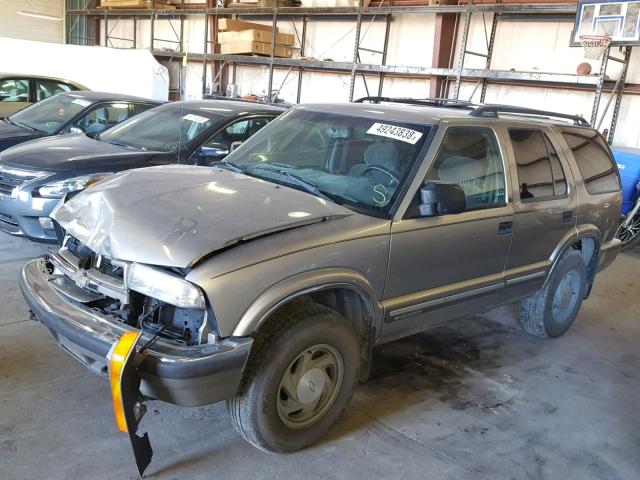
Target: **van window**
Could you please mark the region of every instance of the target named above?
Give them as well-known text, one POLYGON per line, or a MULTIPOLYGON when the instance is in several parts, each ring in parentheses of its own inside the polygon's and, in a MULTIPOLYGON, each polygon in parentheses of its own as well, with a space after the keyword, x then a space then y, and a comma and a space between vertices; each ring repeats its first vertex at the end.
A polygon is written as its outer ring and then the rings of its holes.
POLYGON ((595 194, 615 192, 621 189, 618 171, 607 144, 598 132, 593 129, 564 127, 561 132, 572 152, 584 181, 586 189, 590 194, 595 194))

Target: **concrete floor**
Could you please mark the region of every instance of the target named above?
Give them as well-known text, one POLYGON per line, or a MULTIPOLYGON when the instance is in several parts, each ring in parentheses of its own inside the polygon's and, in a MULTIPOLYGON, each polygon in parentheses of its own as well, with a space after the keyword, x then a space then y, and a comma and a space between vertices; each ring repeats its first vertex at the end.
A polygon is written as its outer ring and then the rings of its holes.
MULTIPOLYGON (((376 352, 375 370, 370 381, 357 389, 354 400, 342 420, 322 443, 295 455, 264 454, 243 442, 234 432, 223 404, 197 409, 184 409, 153 402, 141 426, 149 433, 156 454, 146 476, 155 479, 264 478, 510 479, 640 479, 640 417, 637 412, 640 393, 640 299, 637 276, 640 271, 640 251, 620 256, 612 267, 599 276, 591 299, 584 304, 576 324, 565 337, 548 341, 527 336, 517 325, 517 307, 500 308, 484 315, 458 320, 436 330, 384 346, 376 352)), ((30 320, 17 285, 17 273, 26 258, 41 254, 42 248, 0 234, 0 479, 125 479, 137 477, 127 437, 116 431, 107 383, 89 372, 53 344, 44 327, 30 320)))

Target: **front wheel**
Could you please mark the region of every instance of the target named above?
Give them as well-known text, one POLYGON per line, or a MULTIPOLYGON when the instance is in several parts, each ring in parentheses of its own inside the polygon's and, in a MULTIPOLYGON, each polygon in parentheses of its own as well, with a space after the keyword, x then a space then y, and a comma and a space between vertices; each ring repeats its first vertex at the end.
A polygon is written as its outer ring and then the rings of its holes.
POLYGON ((622 241, 621 250, 627 250, 637 245, 640 241, 640 213, 635 215, 628 225, 624 226, 624 217, 616 233, 616 238, 622 241))
POLYGON ((254 345, 238 392, 227 404, 234 427, 243 438, 259 449, 272 452, 288 452, 301 449, 319 440, 338 419, 348 404, 357 380, 360 362, 360 348, 358 339, 348 320, 333 310, 312 302, 301 302, 290 306, 275 315, 255 338, 254 345))

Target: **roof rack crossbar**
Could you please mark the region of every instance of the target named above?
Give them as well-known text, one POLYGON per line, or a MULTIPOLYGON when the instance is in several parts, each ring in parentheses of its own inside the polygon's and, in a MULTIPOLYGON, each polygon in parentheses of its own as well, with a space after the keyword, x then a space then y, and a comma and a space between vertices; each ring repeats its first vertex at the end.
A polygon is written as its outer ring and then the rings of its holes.
POLYGON ((365 103, 363 102, 376 103, 386 102, 389 103, 398 103, 414 105, 431 106, 436 106, 466 108, 474 107, 474 104, 468 101, 446 98, 438 98, 438 97, 418 99, 412 98, 393 97, 373 96, 366 96, 353 101, 355 103, 365 103))
POLYGON ((548 111, 505 105, 484 105, 472 110, 469 114, 470 116, 479 117, 484 117, 497 118, 499 113, 510 113, 524 115, 538 116, 552 118, 558 118, 570 120, 577 126, 590 126, 589 122, 581 116, 548 111))

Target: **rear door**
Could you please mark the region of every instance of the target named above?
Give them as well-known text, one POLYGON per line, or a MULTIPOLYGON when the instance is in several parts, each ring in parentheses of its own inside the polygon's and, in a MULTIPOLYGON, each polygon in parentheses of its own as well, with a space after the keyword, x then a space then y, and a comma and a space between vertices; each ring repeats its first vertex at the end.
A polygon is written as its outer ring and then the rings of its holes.
POLYGON ((578 202, 573 180, 567 160, 562 154, 562 148, 556 142, 554 133, 546 126, 532 127, 520 125, 509 126, 506 131, 512 168, 512 183, 518 187, 514 189, 514 228, 512 244, 505 274, 510 295, 521 296, 537 290, 542 284, 551 263, 550 259, 554 251, 562 242, 563 238, 571 234, 576 224, 578 202))
POLYGON ((494 129, 482 126, 450 126, 446 130, 434 159, 420 185, 427 181, 458 184, 466 192, 467 210, 461 213, 421 218, 415 214, 415 204, 419 204, 419 191, 413 193, 414 199, 403 219, 393 222, 388 276, 384 294, 385 318, 382 335, 387 340, 422 330, 442 321, 486 308, 499 302, 504 292, 504 269, 511 240, 513 209, 508 199, 507 179, 503 152, 494 129))

